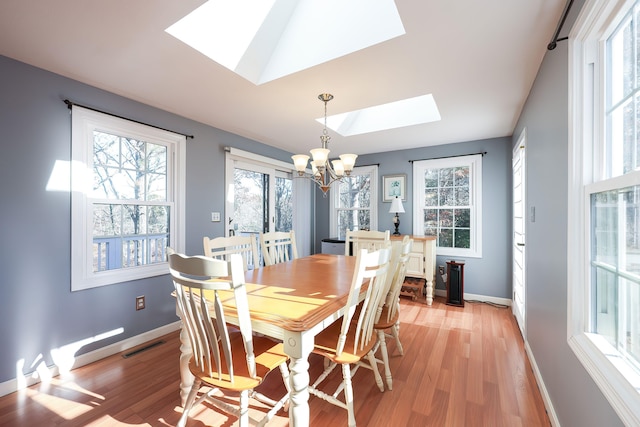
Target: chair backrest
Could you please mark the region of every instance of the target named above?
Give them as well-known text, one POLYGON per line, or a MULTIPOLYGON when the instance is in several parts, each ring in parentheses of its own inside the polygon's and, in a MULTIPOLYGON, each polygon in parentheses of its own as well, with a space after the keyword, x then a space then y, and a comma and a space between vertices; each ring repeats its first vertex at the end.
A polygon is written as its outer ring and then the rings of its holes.
POLYGON ((387 322, 394 317, 399 307, 399 298, 402 286, 405 280, 407 267, 413 241, 409 236, 405 236, 399 245, 394 245, 395 259, 393 259, 394 253, 392 256, 391 266, 387 277, 388 289, 383 304, 387 306, 387 322))
POLYGON ((260 239, 261 251, 263 256, 265 265, 271 265, 287 261, 298 258, 297 250, 294 231, 292 230, 288 232, 276 232, 260 233, 260 239))
POLYGON ((383 231, 355 230, 346 230, 345 247, 345 255, 354 255, 358 253, 361 248, 371 252, 386 247, 390 245, 390 234, 389 230, 383 231))
POLYGON ((248 236, 237 236, 210 238, 205 236, 203 239, 204 255, 210 257, 217 259, 229 261, 229 256, 236 253, 241 254, 243 262, 244 271, 246 271, 251 267, 254 269, 259 267, 259 262, 256 239, 253 235, 248 236))
POLYGON ((364 248, 358 252, 355 270, 342 323, 340 336, 337 342, 336 352, 339 356, 344 349, 346 336, 352 326, 357 328, 355 332, 354 351, 359 347, 364 348, 372 338, 377 308, 381 300, 385 297, 383 293, 386 276, 389 267, 390 249, 384 248, 377 251, 367 252, 364 248), (351 323, 358 305, 362 286, 368 279, 368 286, 358 316, 357 323, 351 323))
POLYGON ((224 261, 202 256, 191 257, 168 251, 169 266, 174 285, 178 308, 183 324, 183 328, 187 333, 193 352, 194 361, 199 368, 210 376, 221 380, 228 374, 230 382, 234 382, 233 356, 246 359, 248 370, 252 377, 256 376, 255 358, 253 348, 252 333, 241 254, 230 254, 230 261, 224 261), (238 318, 238 326, 243 337, 244 348, 232 348, 232 341, 229 337, 229 327, 226 322, 225 310, 221 301, 220 291, 226 291, 224 297, 227 301, 231 295, 235 301, 234 317, 238 318), (221 278, 225 279, 212 281, 221 278))

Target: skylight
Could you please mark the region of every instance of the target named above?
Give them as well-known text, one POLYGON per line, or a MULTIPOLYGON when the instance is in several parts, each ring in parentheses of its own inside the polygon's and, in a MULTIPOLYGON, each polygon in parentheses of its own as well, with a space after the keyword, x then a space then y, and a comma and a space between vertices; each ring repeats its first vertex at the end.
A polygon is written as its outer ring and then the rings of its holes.
POLYGON ((403 25, 393 0, 333 0, 293 2, 286 0, 210 0, 165 30, 168 33, 220 64, 257 85, 262 84, 392 39, 405 33, 403 25))
MULTIPOLYGON (((442 119, 432 94, 425 95, 366 108, 360 110, 329 116, 327 118, 327 127, 344 136, 349 136, 433 122, 442 119)), ((323 124, 324 117, 316 120, 323 124)))

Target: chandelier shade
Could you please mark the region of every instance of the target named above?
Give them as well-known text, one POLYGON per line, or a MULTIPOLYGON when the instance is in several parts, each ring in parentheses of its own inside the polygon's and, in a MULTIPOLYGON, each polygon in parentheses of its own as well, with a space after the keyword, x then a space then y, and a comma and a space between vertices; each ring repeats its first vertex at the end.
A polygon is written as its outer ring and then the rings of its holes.
POLYGON ((349 176, 354 167, 357 156, 356 154, 343 154, 338 156, 339 160, 337 159, 330 161, 329 156, 330 151, 327 146, 331 138, 328 134, 327 127, 327 103, 333 99, 333 95, 326 93, 318 95, 319 99, 324 102, 324 126, 323 133, 320 137, 321 141, 321 148, 310 149, 311 157, 303 154, 297 154, 292 156, 295 168, 298 173, 298 177, 304 177, 313 181, 323 192, 325 196, 333 183, 342 179, 346 176, 349 176), (311 166, 312 171, 310 175, 306 172, 309 162, 311 166))

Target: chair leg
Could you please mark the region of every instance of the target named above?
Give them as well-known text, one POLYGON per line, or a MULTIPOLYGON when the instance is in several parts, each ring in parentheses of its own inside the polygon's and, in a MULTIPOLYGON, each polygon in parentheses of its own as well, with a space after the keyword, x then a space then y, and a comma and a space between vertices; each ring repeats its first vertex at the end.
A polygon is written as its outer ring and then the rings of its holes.
POLYGON ((197 393, 200 388, 201 384, 201 380, 195 378, 190 391, 186 400, 183 408, 183 412, 177 425, 177 427, 184 427, 188 418, 189 413, 192 408, 197 395, 197 393))
POLYGON ((240 392, 239 401, 240 410, 239 415, 239 427, 249 427, 249 415, 248 411, 249 403, 249 390, 244 390, 240 392))
POLYGON ((400 323, 399 321, 391 328, 392 330, 392 334, 395 339, 397 348, 401 356, 405 355, 404 354, 403 348, 401 344, 399 336, 400 323))
POLYGON ((380 344, 380 350, 382 355, 383 363, 388 390, 392 390, 392 377, 389 364, 389 359, 384 330, 380 329, 377 331, 378 341, 380 344))
POLYGON ((351 378, 351 373, 350 366, 346 364, 341 365, 342 369, 343 377, 344 391, 345 403, 347 407, 348 417, 348 427, 355 427, 356 425, 354 410, 353 393, 351 378))
POLYGON ((369 363, 370 367, 373 372, 376 383, 381 392, 384 392, 384 386, 383 381, 378 369, 378 361, 375 357, 374 351, 370 351, 366 356, 369 363))
POLYGON ((290 399, 289 398, 291 392, 290 379, 290 374, 287 366, 286 363, 283 364, 279 366, 283 380, 285 386, 287 397, 283 407, 286 412, 288 412, 289 408, 290 399))

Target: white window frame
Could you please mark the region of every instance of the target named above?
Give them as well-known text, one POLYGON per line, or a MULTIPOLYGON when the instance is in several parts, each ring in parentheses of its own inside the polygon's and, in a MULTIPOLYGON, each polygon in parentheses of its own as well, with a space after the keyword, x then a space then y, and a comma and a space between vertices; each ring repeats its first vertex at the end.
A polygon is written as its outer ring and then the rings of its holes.
POLYGON ((471 207, 470 220, 470 248, 444 248, 437 246, 436 251, 437 255, 470 258, 482 258, 482 154, 472 154, 460 156, 414 161, 413 168, 413 235, 424 235, 424 221, 423 216, 425 185, 424 178, 425 170, 467 166, 470 170, 469 180, 470 184, 469 202, 471 207))
POLYGON ((619 21, 635 2, 630 0, 587 0, 583 7, 569 38, 569 168, 568 233, 567 273, 568 277, 568 344, 623 422, 627 425, 640 425, 640 379, 637 373, 603 337, 588 332, 591 319, 590 236, 590 193, 639 184, 638 174, 633 173, 599 182, 598 168, 605 139, 604 113, 605 65, 605 42, 619 21))
POLYGON ((75 291, 167 274, 167 262, 95 272, 93 271, 92 230, 93 200, 90 196, 93 182, 93 131, 97 130, 122 136, 128 136, 147 142, 166 145, 168 155, 168 184, 167 195, 171 210, 170 224, 171 246, 178 251, 184 251, 186 173, 186 137, 178 134, 77 106, 72 107, 71 191, 71 290, 75 291))
MULTIPOLYGON (((370 213, 370 225, 372 230, 378 230, 378 165, 373 165, 371 166, 366 166, 354 167, 350 176, 370 175, 370 193, 371 206, 369 207, 370 213)), ((338 236, 338 202, 339 192, 335 190, 339 184, 335 182, 330 190, 330 232, 331 236, 336 237, 338 236)), ((358 210, 366 210, 363 208, 358 208, 358 210)))

